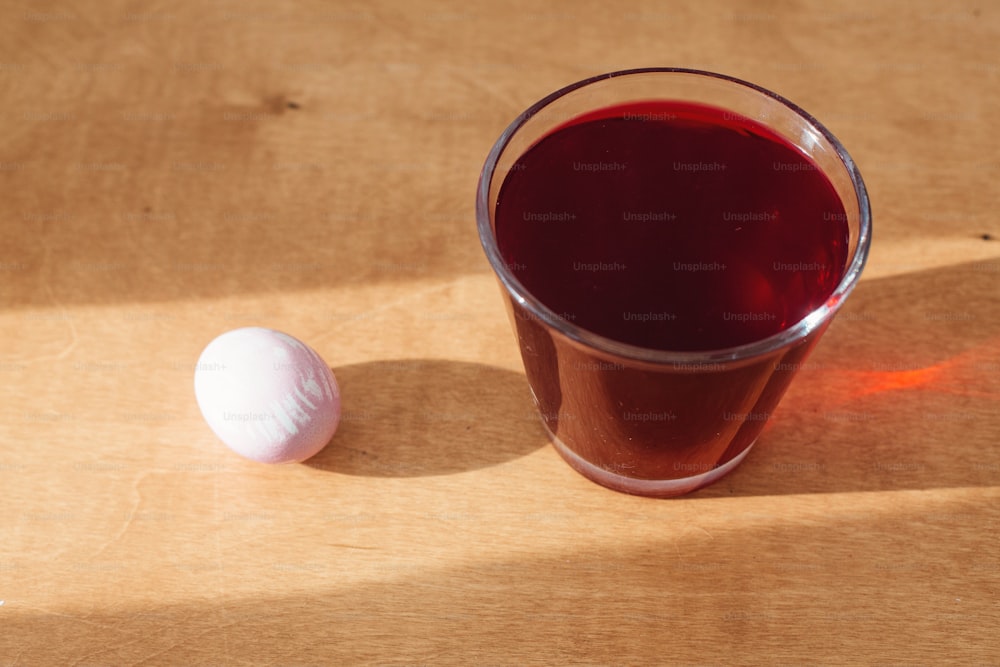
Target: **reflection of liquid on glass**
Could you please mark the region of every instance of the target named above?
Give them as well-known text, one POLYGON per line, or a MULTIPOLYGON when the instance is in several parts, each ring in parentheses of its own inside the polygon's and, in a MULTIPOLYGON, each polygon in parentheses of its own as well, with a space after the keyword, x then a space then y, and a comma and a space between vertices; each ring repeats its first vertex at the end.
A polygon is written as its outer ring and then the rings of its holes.
POLYGON ((824 375, 825 392, 838 404, 848 403, 860 398, 900 391, 927 391, 973 398, 1000 400, 1000 391, 992 389, 993 381, 1000 373, 1000 339, 994 339, 949 358, 927 366, 913 367, 907 363, 878 362, 873 370, 830 369, 824 375))
POLYGON ((711 472, 745 452, 755 441, 807 355, 827 327, 822 325, 796 345, 736 366, 716 364, 645 366, 628 359, 598 354, 551 332, 518 305, 512 302, 527 376, 549 432, 585 461, 603 470, 638 480, 673 480, 711 472))
POLYGON ((541 417, 550 432, 558 432, 562 405, 562 394, 559 380, 559 358, 556 352, 550 331, 538 318, 534 317, 522 309, 517 308, 513 309, 513 322, 518 339, 526 372, 536 405, 539 409, 541 417))

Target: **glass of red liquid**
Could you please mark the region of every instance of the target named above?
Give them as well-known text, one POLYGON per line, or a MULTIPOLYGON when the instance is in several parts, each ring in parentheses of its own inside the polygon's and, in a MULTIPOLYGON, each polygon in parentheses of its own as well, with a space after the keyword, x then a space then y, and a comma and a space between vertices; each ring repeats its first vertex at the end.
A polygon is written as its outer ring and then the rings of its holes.
POLYGON ((795 374, 859 279, 871 242, 870 206, 862 177, 840 142, 808 113, 770 91, 727 76, 686 69, 651 68, 610 73, 581 81, 547 96, 524 112, 505 130, 489 154, 478 185, 477 219, 482 245, 500 283, 536 404, 554 447, 570 465, 589 479, 618 491, 657 497, 677 496, 716 481, 744 460, 795 374))

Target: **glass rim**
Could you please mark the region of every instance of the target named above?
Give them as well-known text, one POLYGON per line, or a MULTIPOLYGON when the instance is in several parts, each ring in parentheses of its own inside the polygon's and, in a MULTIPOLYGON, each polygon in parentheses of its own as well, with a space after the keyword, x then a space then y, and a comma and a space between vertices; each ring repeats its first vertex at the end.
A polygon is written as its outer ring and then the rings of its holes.
POLYGON ((702 364, 741 360, 768 354, 802 340, 820 325, 831 318, 857 283, 867 260, 871 237, 871 212, 866 186, 853 160, 839 140, 822 124, 802 108, 778 94, 750 82, 723 74, 688 68, 649 67, 615 71, 587 78, 568 85, 546 96, 529 107, 511 122, 493 145, 480 174, 476 205, 477 225, 481 243, 493 270, 506 291, 529 313, 571 340, 607 354, 655 364, 702 364), (624 76, 659 73, 684 74, 717 79, 744 87, 768 97, 792 111, 827 140, 846 169, 858 200, 859 226, 857 245, 840 282, 826 301, 790 327, 764 338, 732 347, 698 351, 682 351, 643 347, 623 342, 592 332, 565 319, 546 306, 521 284, 501 256, 491 222, 490 203, 490 185, 500 157, 514 135, 529 120, 550 104, 576 90, 601 81, 624 76))

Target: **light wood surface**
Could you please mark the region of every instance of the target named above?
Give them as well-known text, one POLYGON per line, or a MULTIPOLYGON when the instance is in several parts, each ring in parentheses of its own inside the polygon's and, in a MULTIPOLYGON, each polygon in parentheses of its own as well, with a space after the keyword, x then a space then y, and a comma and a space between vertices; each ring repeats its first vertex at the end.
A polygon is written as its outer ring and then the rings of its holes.
POLYGON ((1000 226, 996 220, 1000 170, 1000 8, 988 2, 734 2, 188 2, 87 2, 4 2, 0 12, 0 524, 0 665, 146 665, 521 664, 667 665, 794 664, 1000 664, 1000 226), (478 172, 493 141, 518 112, 553 89, 602 71, 648 65, 701 67, 748 79, 791 98, 826 123, 854 155, 871 189, 876 237, 865 276, 744 465, 717 485, 682 499, 659 501, 612 493, 578 476, 557 457, 534 415, 513 336, 474 229, 473 198, 478 172), (265 325, 293 333, 320 351, 341 382, 347 412, 330 447, 306 465, 271 467, 244 461, 218 442, 200 417, 191 386, 195 362, 204 344, 226 329, 265 325))

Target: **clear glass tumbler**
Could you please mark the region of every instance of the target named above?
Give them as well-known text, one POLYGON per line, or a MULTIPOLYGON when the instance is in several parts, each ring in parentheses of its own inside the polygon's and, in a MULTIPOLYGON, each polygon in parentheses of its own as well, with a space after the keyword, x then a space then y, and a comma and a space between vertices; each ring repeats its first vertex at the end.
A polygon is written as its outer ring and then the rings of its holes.
POLYGON ((526 110, 504 131, 488 155, 480 178, 477 197, 477 223, 482 245, 502 288, 508 314, 519 343, 526 374, 543 423, 555 448, 574 469, 593 481, 621 492, 657 497, 680 495, 714 482, 736 467, 746 456, 801 365, 859 279, 867 257, 871 235, 870 209, 865 185, 850 156, 836 138, 809 114, 781 97, 758 86, 723 75, 686 69, 652 68, 610 73, 581 81, 549 95, 526 110), (551 310, 523 286, 498 249, 495 214, 500 188, 524 152, 565 123, 595 110, 646 100, 665 100, 711 106, 760 123, 805 154, 829 179, 846 212, 850 238, 841 280, 827 300, 800 320, 770 336, 730 348, 701 351, 676 351, 641 347, 602 336, 551 310))

